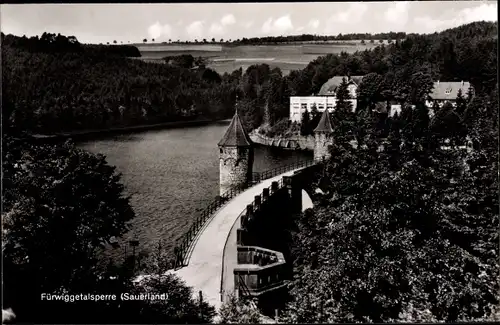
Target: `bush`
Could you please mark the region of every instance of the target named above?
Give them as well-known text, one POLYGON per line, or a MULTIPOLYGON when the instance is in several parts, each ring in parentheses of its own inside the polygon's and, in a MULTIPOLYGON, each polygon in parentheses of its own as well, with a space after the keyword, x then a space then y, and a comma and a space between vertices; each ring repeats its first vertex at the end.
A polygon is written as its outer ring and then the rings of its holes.
POLYGON ((221 307, 219 311, 220 320, 219 321, 220 324, 260 324, 262 321, 262 316, 256 306, 254 302, 246 300, 241 300, 237 298, 233 295, 230 295, 227 300, 221 307))

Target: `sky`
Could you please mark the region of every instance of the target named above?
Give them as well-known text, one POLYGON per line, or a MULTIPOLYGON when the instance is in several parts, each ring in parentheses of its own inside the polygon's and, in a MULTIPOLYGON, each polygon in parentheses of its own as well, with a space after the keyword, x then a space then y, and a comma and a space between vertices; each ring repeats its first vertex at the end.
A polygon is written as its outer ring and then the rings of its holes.
POLYGON ((222 3, 148 4, 10 4, 0 5, 0 30, 6 34, 33 36, 40 35, 44 32, 59 33, 68 36, 76 36, 79 41, 85 43, 102 43, 116 41, 126 43, 137 43, 146 38, 150 41, 153 37, 156 42, 180 40, 229 39, 269 36, 306 34, 332 35, 352 33, 403 32, 431 33, 475 21, 497 21, 497 1, 393 1, 389 2, 344 2, 270 3, 222 3))

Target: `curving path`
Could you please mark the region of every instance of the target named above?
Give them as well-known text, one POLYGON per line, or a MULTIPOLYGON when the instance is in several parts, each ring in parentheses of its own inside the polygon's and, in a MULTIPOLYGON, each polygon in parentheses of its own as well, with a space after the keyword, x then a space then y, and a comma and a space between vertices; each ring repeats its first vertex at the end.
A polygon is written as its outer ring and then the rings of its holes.
MULTIPOLYGON (((302 167, 263 181, 241 193, 231 200, 216 213, 202 232, 198 237, 192 251, 188 266, 172 272, 185 281, 187 285, 193 287, 195 294, 202 290, 204 299, 218 309, 221 304, 221 291, 222 263, 224 247, 227 239, 236 220, 247 205, 253 202, 255 196, 261 194, 264 188, 270 187, 272 182, 280 180, 284 176, 291 176, 296 171, 303 169, 302 167)), ((236 250, 236 240, 230 240, 227 249, 236 250)), ((237 254, 227 254, 234 259, 231 264, 236 265, 237 254)), ((225 277, 225 281, 233 281, 232 276, 225 277)), ((232 270, 226 273, 232 274, 232 270)))

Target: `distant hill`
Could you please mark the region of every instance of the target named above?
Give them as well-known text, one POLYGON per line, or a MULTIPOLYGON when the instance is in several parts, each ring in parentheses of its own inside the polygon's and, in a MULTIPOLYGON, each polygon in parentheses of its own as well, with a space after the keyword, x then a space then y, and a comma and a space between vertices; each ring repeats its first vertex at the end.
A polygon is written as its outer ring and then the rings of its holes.
POLYGON ((497 37, 498 22, 489 22, 481 21, 467 24, 440 32, 425 34, 398 32, 376 33, 356 33, 332 35, 315 35, 309 34, 282 36, 257 37, 236 39, 225 39, 200 40, 195 42, 175 40, 156 42, 147 39, 146 42, 132 44, 135 46, 149 48, 169 44, 191 44, 200 46, 204 46, 220 44, 235 45, 255 45, 278 44, 294 44, 299 43, 303 44, 318 43, 330 43, 355 44, 363 42, 370 42, 387 44, 397 40, 402 40, 410 36, 425 35, 438 35, 452 37, 458 40, 476 35, 487 37, 497 37))
POLYGON ((448 37, 452 38, 456 40, 461 40, 467 38, 486 38, 497 39, 498 33, 498 22, 489 22, 482 21, 478 22, 474 22, 445 30, 439 33, 434 33, 434 35, 438 34, 442 37, 448 37))
POLYGON ((28 38, 24 36, 21 37, 10 34, 6 35, 1 32, 1 44, 4 46, 11 46, 17 48, 21 48, 30 52, 57 53, 83 52, 124 57, 140 57, 141 55, 137 47, 129 45, 108 45, 82 44, 73 36, 66 36, 59 34, 43 33, 40 37, 36 36, 28 38))

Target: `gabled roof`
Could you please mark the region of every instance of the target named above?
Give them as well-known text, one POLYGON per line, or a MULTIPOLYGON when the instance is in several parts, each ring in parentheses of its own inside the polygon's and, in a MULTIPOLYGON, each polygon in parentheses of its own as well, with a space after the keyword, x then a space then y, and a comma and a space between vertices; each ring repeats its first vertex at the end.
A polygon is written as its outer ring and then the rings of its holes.
POLYGON ((471 86, 469 82, 434 82, 434 86, 432 92, 428 95, 434 100, 455 100, 457 96, 459 88, 460 90, 461 88, 463 97, 465 98, 468 92, 470 86, 471 86))
POLYGON ((331 123, 330 117, 328 111, 328 109, 325 109, 322 115, 317 127, 314 130, 314 132, 322 132, 333 133, 333 129, 331 123))
POLYGON ((364 76, 350 76, 352 77, 344 76, 334 76, 325 83, 321 88, 318 94, 323 96, 328 95, 335 95, 336 91, 338 87, 341 83, 343 78, 347 79, 348 84, 353 83, 357 85, 358 87, 361 82, 363 77, 364 76))
POLYGON ((360 85, 364 76, 351 76, 351 81, 355 83, 358 87, 360 85))
POLYGON ((252 142, 246 131, 244 129, 241 121, 237 112, 237 110, 226 132, 220 141, 219 140, 218 146, 246 147, 252 146, 252 142))

